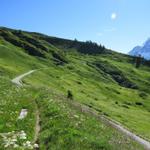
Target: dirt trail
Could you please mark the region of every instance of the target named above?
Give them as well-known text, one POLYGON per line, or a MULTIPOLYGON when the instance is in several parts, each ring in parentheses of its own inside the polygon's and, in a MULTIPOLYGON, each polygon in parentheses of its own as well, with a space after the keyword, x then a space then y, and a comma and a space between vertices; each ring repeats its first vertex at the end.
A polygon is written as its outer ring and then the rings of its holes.
POLYGON ((122 126, 122 125, 115 121, 107 118, 105 117, 101 117, 101 121, 102 120, 107 123, 111 125, 113 127, 120 131, 128 136, 132 139, 136 141, 142 145, 143 145, 146 150, 150 150, 150 142, 145 140, 145 139, 142 138, 138 136, 122 126))
POLYGON ((18 86, 22 86, 23 85, 21 80, 26 76, 30 75, 31 74, 37 70, 32 70, 28 72, 18 76, 10 81, 12 81, 12 82, 18 86))
MULTIPOLYGON (((18 76, 15 78, 11 80, 11 81, 19 87, 23 86, 22 81, 22 80, 24 77, 29 75, 36 71, 37 70, 32 70, 28 72, 18 76)), ((38 137, 40 130, 40 120, 38 108, 37 106, 36 113, 36 118, 35 133, 33 142, 36 143, 38 139, 38 137)))
POLYGON ((38 109, 37 108, 36 115, 36 121, 35 130, 34 143, 38 143, 38 138, 40 130, 40 117, 38 109))
POLYGON ((111 126, 112 127, 116 129, 129 137, 138 143, 142 145, 144 145, 142 146, 146 149, 144 150, 150 150, 150 142, 140 137, 132 132, 125 128, 119 123, 113 120, 99 114, 98 113, 97 111, 85 105, 81 104, 77 102, 73 102, 73 101, 69 103, 81 111, 85 113, 92 114, 90 115, 94 116, 99 119, 104 123, 111 126))

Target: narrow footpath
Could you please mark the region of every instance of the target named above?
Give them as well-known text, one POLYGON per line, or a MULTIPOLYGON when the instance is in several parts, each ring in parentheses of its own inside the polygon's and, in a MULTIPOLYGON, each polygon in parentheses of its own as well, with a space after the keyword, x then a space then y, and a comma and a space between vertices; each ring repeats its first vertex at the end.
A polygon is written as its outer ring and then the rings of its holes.
MULTIPOLYGON (((37 106, 36 113, 36 120, 35 129, 35 133, 33 141, 35 144, 37 142, 39 133, 40 131, 40 118, 38 108, 37 106)), ((37 70, 32 70, 28 72, 18 76, 10 81, 13 81, 11 82, 17 85, 19 87, 23 86, 22 80, 24 77, 29 75, 36 71, 37 70)))

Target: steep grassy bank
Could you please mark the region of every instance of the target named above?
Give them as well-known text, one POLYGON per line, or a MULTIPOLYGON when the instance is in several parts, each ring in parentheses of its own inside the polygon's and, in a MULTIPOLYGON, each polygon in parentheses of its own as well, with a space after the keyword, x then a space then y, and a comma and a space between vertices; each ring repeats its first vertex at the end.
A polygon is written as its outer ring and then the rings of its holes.
POLYGON ((29 86, 22 88, 18 88, 10 82, 10 79, 1 77, 0 84, 1 84, 0 91, 0 111, 1 115, 0 122, 0 149, 6 149, 10 150, 15 149, 19 150, 24 149, 33 149, 33 142, 35 131, 36 113, 37 105, 39 110, 40 116, 40 122, 41 128, 38 142, 40 149, 66 149, 97 149, 103 149, 107 150, 112 149, 116 150, 122 149, 124 150, 129 149, 133 149, 142 150, 143 148, 136 143, 121 134, 110 127, 107 126, 90 116, 81 112, 77 109, 71 106, 68 102, 68 100, 55 92, 46 88, 40 88, 29 86), (27 117, 23 119, 18 119, 21 109, 27 109, 28 111, 27 117))
POLYGON ((110 150, 108 149, 114 150, 118 150, 123 149, 121 150, 134 149, 143 149, 139 145, 132 141, 128 138, 122 135, 118 132, 110 127, 105 125, 101 122, 93 117, 89 115, 85 114, 69 104, 69 99, 67 99, 61 95, 57 94, 57 93, 47 89, 47 90, 43 89, 41 92, 40 96, 37 100, 37 101, 41 115, 41 130, 39 140, 40 145, 40 149, 53 149, 51 150, 60 149, 64 150, 69 149, 79 150, 81 149, 85 150, 89 149, 98 150, 96 149, 110 150))

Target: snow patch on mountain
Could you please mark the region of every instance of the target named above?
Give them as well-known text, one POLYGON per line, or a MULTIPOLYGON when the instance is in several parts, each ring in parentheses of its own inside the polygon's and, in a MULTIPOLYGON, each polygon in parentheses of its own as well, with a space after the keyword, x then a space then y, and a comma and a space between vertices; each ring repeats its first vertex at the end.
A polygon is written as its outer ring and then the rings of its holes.
POLYGON ((137 46, 132 49, 129 53, 129 55, 133 56, 137 56, 141 55, 143 57, 148 60, 150 60, 150 38, 142 45, 144 46, 137 46))

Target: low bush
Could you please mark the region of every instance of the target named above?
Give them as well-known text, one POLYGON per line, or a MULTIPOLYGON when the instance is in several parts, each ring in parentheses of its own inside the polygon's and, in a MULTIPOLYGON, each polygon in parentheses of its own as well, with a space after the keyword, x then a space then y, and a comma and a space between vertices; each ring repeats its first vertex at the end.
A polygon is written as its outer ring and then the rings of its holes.
POLYGON ((72 100, 73 98, 73 96, 72 91, 68 90, 67 93, 67 98, 72 100))

